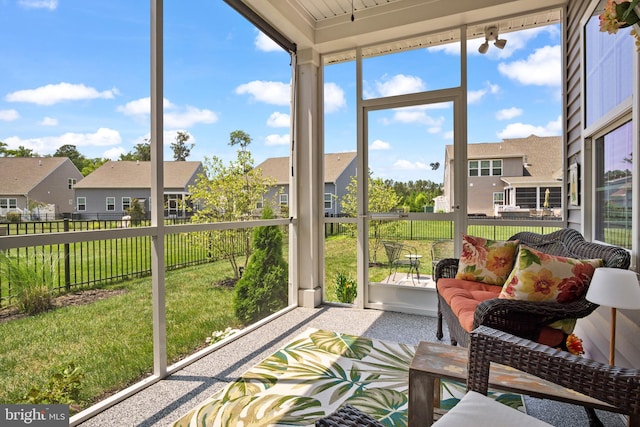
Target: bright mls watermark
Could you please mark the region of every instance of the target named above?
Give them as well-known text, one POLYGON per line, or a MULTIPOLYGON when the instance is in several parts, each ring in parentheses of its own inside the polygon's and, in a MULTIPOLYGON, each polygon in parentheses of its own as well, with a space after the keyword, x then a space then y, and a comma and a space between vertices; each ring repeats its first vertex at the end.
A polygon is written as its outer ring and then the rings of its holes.
POLYGON ((0 404, 0 426, 5 427, 22 427, 26 426, 37 427, 68 427, 69 423, 69 406, 58 404, 47 405, 41 404, 0 404))

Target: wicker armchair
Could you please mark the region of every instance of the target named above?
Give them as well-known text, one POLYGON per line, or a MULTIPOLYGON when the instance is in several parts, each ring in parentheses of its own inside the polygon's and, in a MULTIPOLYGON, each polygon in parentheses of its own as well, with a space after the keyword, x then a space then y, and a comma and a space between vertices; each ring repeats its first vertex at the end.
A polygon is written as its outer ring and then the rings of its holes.
POLYGON ((630 416, 628 426, 640 427, 640 370, 623 368, 600 363, 518 337, 490 328, 482 326, 473 331, 470 336, 469 361, 467 389, 486 395, 488 386, 490 362, 509 366, 584 394, 613 406, 612 410, 630 416))
MULTIPOLYGON (((520 337, 536 340, 544 326, 556 321, 568 318, 582 318, 593 312, 599 306, 588 301, 584 297, 569 303, 520 301, 495 298, 484 301, 477 306, 474 316, 473 329, 483 325, 507 332, 520 337)), ((529 232, 523 232, 513 235, 510 240, 519 239, 521 243, 548 254, 582 259, 591 258, 601 258, 605 267, 628 269, 630 262, 630 253, 623 248, 590 242, 586 241, 578 231, 567 228, 545 235, 529 232)), ((443 298, 438 293, 438 317, 436 337, 440 340, 443 336, 442 323, 443 317, 447 324, 452 345, 468 346, 469 332, 462 327, 456 316, 443 298)), ((435 280, 455 277, 458 269, 458 259, 450 258, 441 261, 436 265, 435 280)))

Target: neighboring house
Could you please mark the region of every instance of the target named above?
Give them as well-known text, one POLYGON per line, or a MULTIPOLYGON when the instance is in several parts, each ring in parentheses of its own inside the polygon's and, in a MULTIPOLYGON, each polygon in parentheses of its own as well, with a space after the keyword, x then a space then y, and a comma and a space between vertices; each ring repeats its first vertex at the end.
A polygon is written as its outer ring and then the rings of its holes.
POLYGON ((0 216, 4 217, 9 212, 17 212, 27 219, 54 219, 73 212, 74 187, 83 177, 75 165, 67 157, 2 157, 0 161, 0 216))
MULTIPOLYGON (((329 153, 324 155, 324 212, 326 216, 335 216, 341 214, 340 202, 342 198, 346 193, 346 189, 351 181, 351 177, 356 177, 356 152, 345 152, 343 153, 329 153)), ((275 188, 268 192, 264 200, 272 200, 276 194, 278 198, 277 202, 281 209, 286 206, 288 209, 289 201, 289 189, 290 169, 288 157, 281 157, 277 158, 270 158, 255 167, 262 170, 264 177, 275 179, 275 188)), ((256 207, 259 210, 262 206, 261 205, 256 207)))
MULTIPOLYGON (((134 198, 140 202, 149 217, 151 201, 150 193, 151 189, 151 163, 147 161, 109 161, 101 166, 76 185, 74 217, 85 219, 118 219, 125 215, 134 198)), ((199 174, 203 170, 201 161, 166 161, 164 165, 164 195, 165 217, 184 217, 188 215, 184 201, 188 193, 189 186, 194 185, 199 174)))
MULTIPOLYGON (((506 139, 498 143, 467 144, 467 169, 468 191, 467 210, 470 215, 477 214, 491 216, 537 216, 560 213, 562 206, 562 140, 560 136, 542 137, 532 135, 525 138, 506 139), (545 197, 548 202, 549 209, 545 209, 545 197)), ((444 194, 441 206, 450 207, 454 200, 454 183, 452 177, 459 174, 453 172, 453 145, 447 145, 445 151, 444 194)))

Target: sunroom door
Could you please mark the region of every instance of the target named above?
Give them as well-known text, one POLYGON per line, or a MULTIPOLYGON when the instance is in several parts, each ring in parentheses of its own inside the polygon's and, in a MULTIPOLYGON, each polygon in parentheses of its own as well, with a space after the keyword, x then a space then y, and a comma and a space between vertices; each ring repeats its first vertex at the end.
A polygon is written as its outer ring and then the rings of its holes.
POLYGON ((365 101, 363 120, 364 125, 365 157, 369 175, 362 173, 359 178, 366 179, 362 202, 366 209, 365 231, 359 234, 367 239, 367 257, 362 260, 366 278, 365 307, 433 315, 437 309, 433 268, 434 262, 441 258, 454 256, 454 241, 464 226, 460 220, 466 217, 457 207, 465 205, 459 199, 461 192, 454 191, 455 179, 466 179, 452 174, 456 140, 456 124, 462 122, 457 118, 458 94, 456 90, 446 90, 436 93, 410 95, 392 105, 382 100, 365 101))

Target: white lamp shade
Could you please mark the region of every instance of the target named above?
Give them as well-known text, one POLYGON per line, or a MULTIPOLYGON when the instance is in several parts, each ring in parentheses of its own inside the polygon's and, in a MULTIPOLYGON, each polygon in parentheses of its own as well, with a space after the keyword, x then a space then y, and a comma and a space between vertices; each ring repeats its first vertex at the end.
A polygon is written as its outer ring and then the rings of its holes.
POLYGON ((640 285, 636 273, 632 271, 615 268, 602 267, 595 270, 586 295, 586 299, 593 303, 609 307, 621 309, 640 309, 640 285))

